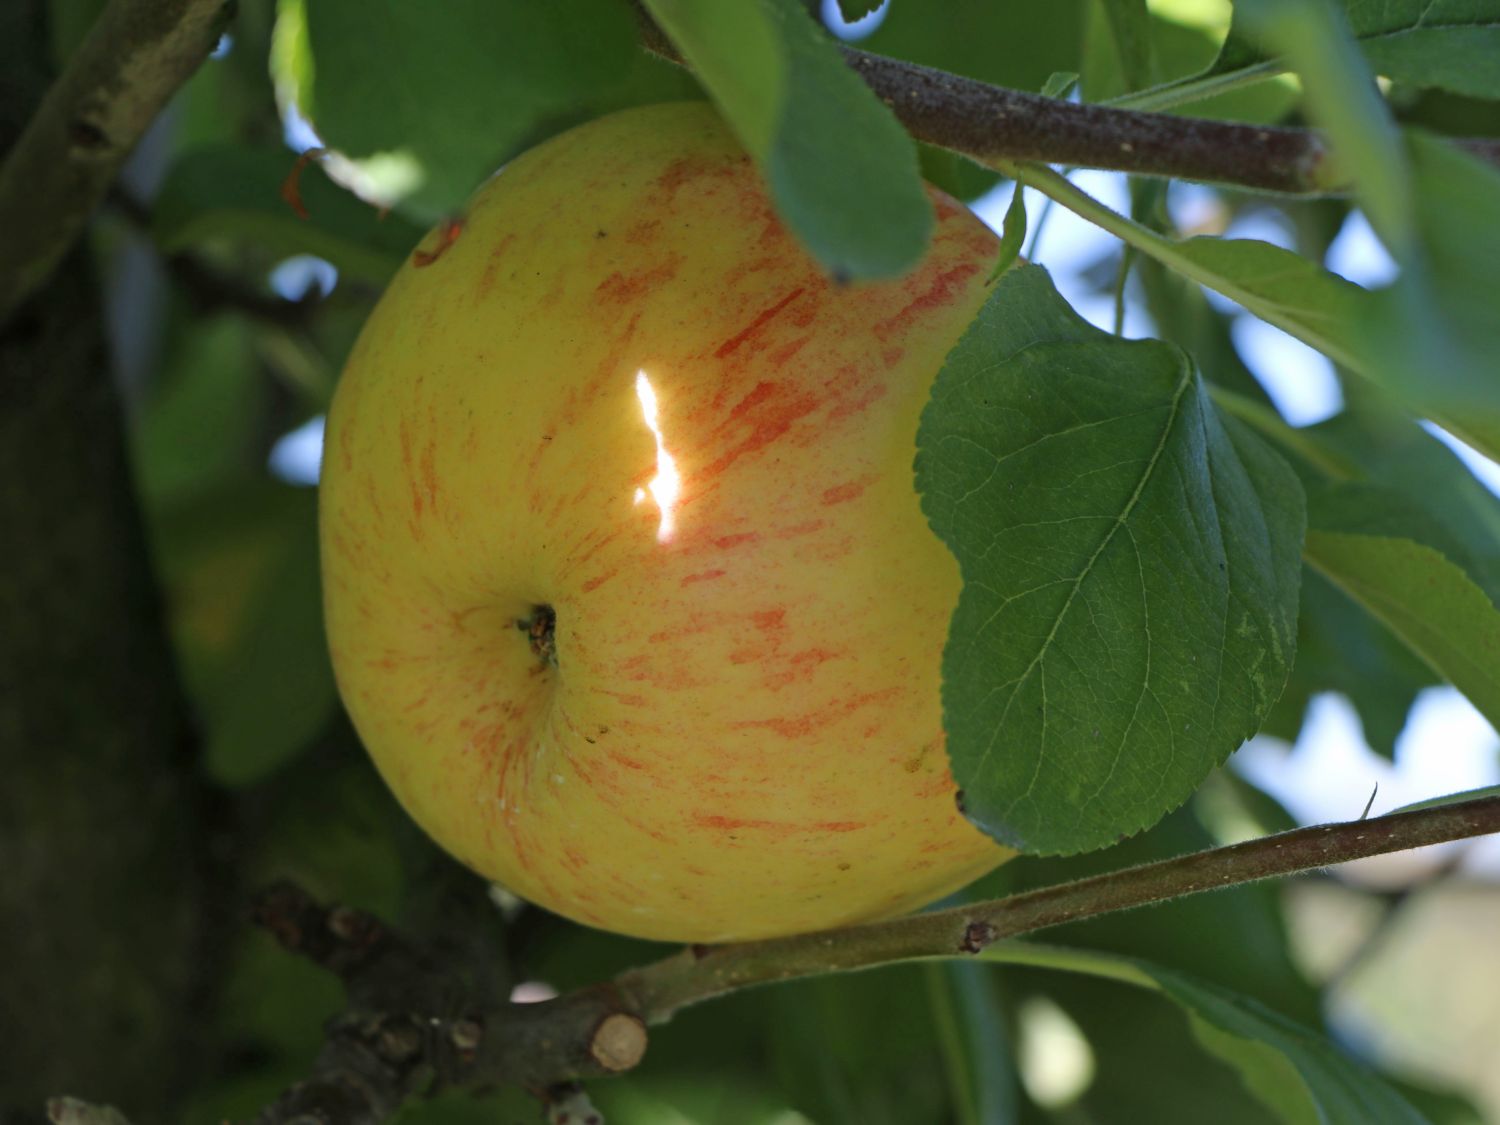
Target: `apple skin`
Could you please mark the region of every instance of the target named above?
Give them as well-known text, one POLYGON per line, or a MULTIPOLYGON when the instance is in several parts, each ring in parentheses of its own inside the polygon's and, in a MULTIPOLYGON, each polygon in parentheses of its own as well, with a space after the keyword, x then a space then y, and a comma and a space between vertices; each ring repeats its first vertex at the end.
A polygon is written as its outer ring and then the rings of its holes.
POLYGON ((1011 855, 961 817, 943 745, 938 666, 960 585, 958 566, 922 517, 912 475, 918 417, 942 362, 981 304, 998 241, 969 211, 933 189, 935 240, 920 267, 896 282, 834 285, 777 221, 753 163, 708 105, 685 103, 626 110, 558 136, 509 164, 475 195, 460 227, 433 232, 393 280, 353 350, 328 419, 320 500, 327 630, 340 691, 362 739, 399 801, 438 843, 474 870, 549 910, 600 928, 653 939, 712 942, 808 931, 906 912, 958 888, 1011 855), (660 443, 648 423, 638 372, 655 393, 660 443))

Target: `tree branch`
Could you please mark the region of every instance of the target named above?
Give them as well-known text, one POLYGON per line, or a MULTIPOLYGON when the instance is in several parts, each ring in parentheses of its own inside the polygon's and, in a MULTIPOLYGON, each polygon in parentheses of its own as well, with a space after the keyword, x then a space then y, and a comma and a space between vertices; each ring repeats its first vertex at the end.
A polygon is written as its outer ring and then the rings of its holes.
MULTIPOLYGON (((1284 194, 1338 194, 1347 190, 1324 136, 1312 130, 1237 123, 1068 101, 1001 87, 918 64, 840 46, 845 61, 892 111, 913 138, 956 152, 988 167, 1007 161, 1032 161, 1210 182, 1284 194)), ((686 65, 676 47, 639 8, 644 48, 673 63, 686 65)), ((1500 165, 1500 139, 1472 138, 1453 142, 1479 158, 1500 165)))
POLYGON ((324 1125, 378 1125, 405 1102, 444 1089, 520 1085, 560 1109, 579 1097, 574 1080, 626 1073, 644 1057, 648 1025, 665 1023, 684 1007, 751 986, 910 960, 975 956, 994 943, 1045 928, 1208 891, 1379 855, 1500 831, 1500 795, 1344 823, 1309 827, 971 905, 830 931, 722 946, 694 946, 652 964, 546 1002, 520 1005, 466 979, 472 968, 410 941, 361 911, 322 907, 297 887, 281 884, 259 896, 254 917, 288 947, 339 975, 349 992, 349 1008, 332 1022, 312 1074, 261 1112, 255 1125, 279 1125, 316 1119, 324 1125))
POLYGON ((228 15, 225 0, 110 0, 0 167, 0 324, 47 279, 69 249, 131 151, 168 100, 205 59, 219 37, 228 15))
POLYGON ((637 1065, 646 1048, 645 1023, 628 1008, 615 984, 604 982, 540 1004, 513 1004, 499 990, 488 965, 457 964, 453 949, 431 950, 397 933, 369 914, 341 907, 324 908, 295 886, 280 884, 260 895, 255 906, 254 919, 290 950, 303 954, 341 978, 349 995, 348 1009, 332 1022, 310 1077, 292 1087, 257 1117, 255 1125, 280 1125, 310 1118, 336 1125, 374 1125, 389 1118, 405 1101, 440 1088, 480 1089, 500 1085, 518 1085, 548 1099, 550 1091, 570 1079, 618 1074, 637 1065))
POLYGON ((718 947, 696 946, 649 965, 541 1004, 515 1004, 485 989, 454 987, 465 970, 449 957, 434 957, 367 914, 342 908, 324 909, 295 887, 280 885, 260 897, 255 917, 284 943, 339 975, 349 989, 350 1008, 333 1022, 313 1073, 258 1116, 256 1125, 278 1125, 312 1116, 331 1125, 370 1125, 385 1120, 405 1101, 440 1088, 475 1089, 515 1083, 545 1098, 569 1096, 572 1080, 616 1074, 631 1070, 645 1054, 648 1025, 668 1022, 680 1009, 745 987, 920 958, 972 956, 995 942, 1044 928, 1206 891, 1290 874, 1361 858, 1500 831, 1500 797, 1489 797, 1359 821, 1306 828, 1015 895, 1005 899, 837 930, 718 947))
POLYGON ((1028 892, 998 900, 832 931, 717 947, 695 947, 651 965, 623 974, 616 982, 648 1025, 665 1022, 683 1007, 752 985, 864 968, 903 960, 976 954, 994 942, 1049 927, 1207 891, 1287 875, 1362 858, 1500 831, 1500 797, 1489 797, 1365 820, 1304 828, 1028 892))

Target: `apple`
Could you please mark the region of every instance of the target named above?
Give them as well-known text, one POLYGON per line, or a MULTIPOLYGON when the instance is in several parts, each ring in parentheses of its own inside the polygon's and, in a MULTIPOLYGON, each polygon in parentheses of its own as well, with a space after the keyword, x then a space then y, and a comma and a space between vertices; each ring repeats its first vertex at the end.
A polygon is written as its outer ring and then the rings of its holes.
POLYGON ((959 567, 922 516, 912 474, 918 418, 941 363, 982 303, 998 240, 965 208, 934 189, 935 236, 925 260, 899 281, 834 284, 778 221, 755 166, 709 105, 686 103, 625 110, 557 136, 509 164, 477 193, 463 218, 433 233, 395 277, 354 347, 328 418, 320 502, 327 631, 341 695, 367 749, 402 804, 439 844, 474 870, 547 909, 594 926, 646 938, 711 942, 807 931, 905 912, 958 888, 1011 855, 962 818, 945 754, 939 691, 941 650, 960 587, 959 567))

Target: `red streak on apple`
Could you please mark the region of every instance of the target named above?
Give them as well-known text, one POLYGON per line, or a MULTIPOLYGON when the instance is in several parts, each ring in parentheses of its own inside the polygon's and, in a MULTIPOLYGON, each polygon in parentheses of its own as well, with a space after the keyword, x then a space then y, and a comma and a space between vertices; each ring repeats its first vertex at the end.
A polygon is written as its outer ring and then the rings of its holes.
POLYGON ((722 359, 733 353, 753 335, 788 305, 805 291, 799 287, 788 294, 756 316, 745 328, 719 346, 714 353, 716 357, 722 359))

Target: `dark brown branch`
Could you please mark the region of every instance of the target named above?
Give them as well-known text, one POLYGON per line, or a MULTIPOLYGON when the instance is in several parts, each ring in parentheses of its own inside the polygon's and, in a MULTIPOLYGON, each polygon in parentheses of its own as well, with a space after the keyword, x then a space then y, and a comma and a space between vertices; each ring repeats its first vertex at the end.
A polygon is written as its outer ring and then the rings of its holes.
POLYGON ((544 1097, 561 1082, 624 1072, 638 1064, 646 1048, 645 1022, 626 1005, 616 986, 607 982, 538 1004, 515 1004, 493 990, 474 985, 472 967, 454 963, 450 949, 439 955, 397 934, 371 915, 341 907, 325 908, 294 886, 282 884, 262 893, 255 906, 254 919, 290 950, 301 953, 340 977, 348 991, 349 1007, 330 1026, 310 1077, 287 1091, 257 1118, 257 1125, 280 1125, 308 1117, 334 1125, 371 1125, 388 1119, 403 1102, 438 1088, 478 1089, 515 1084, 544 1097))
POLYGON ((131 151, 168 100, 205 59, 219 37, 226 19, 225 0, 111 0, 0 166, 0 323, 6 321, 24 298, 38 289, 65 255, 131 151))
POLYGON ((465 971, 449 957, 436 957, 362 912, 320 906, 293 886, 273 888, 258 901, 256 919, 286 945, 339 975, 349 989, 350 1007, 332 1025, 311 1077, 292 1089, 258 1118, 258 1125, 279 1125, 311 1114, 331 1125, 370 1125, 385 1120, 404 1101, 439 1088, 518 1084, 545 1097, 571 1096, 571 1080, 622 1073, 636 1066, 645 1052, 648 1024, 665 1022, 683 1007, 749 986, 918 958, 971 956, 1000 940, 1067 922, 1389 852, 1500 831, 1500 796, 1354 822, 1306 828, 979 904, 839 930, 719 947, 693 947, 660 961, 545 1003, 519 1005, 481 989, 454 987, 465 971))
MULTIPOLYGON (((211 314, 222 310, 237 311, 257 320, 288 328, 305 327, 328 299, 319 287, 312 287, 299 299, 289 300, 263 290, 238 275, 224 271, 188 251, 163 255, 162 263, 196 314, 211 314)), ((150 207, 125 191, 113 190, 108 193, 105 212, 117 214, 135 231, 145 238, 151 238, 152 220, 150 207)))
POLYGON ((890 108, 913 136, 988 165, 1007 160, 1033 161, 1221 183, 1283 193, 1326 192, 1338 185, 1327 174, 1328 147, 1318 134, 1305 130, 1227 122, 1069 102, 990 85, 923 66, 845 48, 846 61, 890 108))
MULTIPOLYGON (((1322 135, 1312 130, 1255 125, 1071 102, 992 85, 925 66, 844 46, 843 57, 916 139, 956 152, 989 167, 1016 161, 1031 161, 1219 183, 1252 189, 1291 194, 1336 194, 1347 188, 1329 157, 1330 149, 1322 135)), ((641 13, 642 41, 647 50, 682 66, 682 56, 656 25, 641 13)), ((1500 139, 1478 138, 1455 142, 1477 157, 1500 165, 1500 139)))

